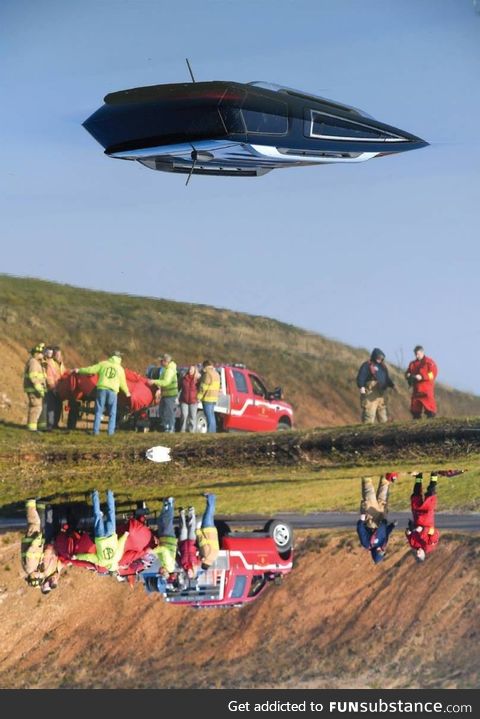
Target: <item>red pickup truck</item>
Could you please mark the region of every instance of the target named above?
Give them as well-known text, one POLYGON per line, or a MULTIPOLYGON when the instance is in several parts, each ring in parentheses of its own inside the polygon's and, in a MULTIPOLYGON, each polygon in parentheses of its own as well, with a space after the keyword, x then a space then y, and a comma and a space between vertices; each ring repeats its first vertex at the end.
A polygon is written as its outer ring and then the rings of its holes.
MULTIPOLYGON (((188 584, 181 589, 168 585, 164 597, 166 602, 177 605, 188 605, 196 608, 209 607, 239 607, 256 599, 272 583, 279 583, 293 568, 293 531, 289 524, 281 520, 272 519, 266 524, 262 531, 246 532, 232 532, 224 522, 218 522, 220 549, 219 556, 208 570, 200 572, 196 579, 188 579, 188 584)), ((141 574, 147 593, 157 593, 158 563, 157 560, 141 574)))
MULTIPOLYGON (((279 387, 269 392, 264 381, 259 375, 242 364, 222 364, 215 367, 220 376, 220 394, 215 410, 219 431, 247 431, 252 432, 284 430, 292 429, 293 424, 293 410, 291 405, 282 399, 282 393, 279 387)), ((139 411, 135 417, 135 429, 142 431, 159 428, 159 417, 158 404, 139 411)), ((207 431, 206 418, 199 403, 196 431, 201 433, 207 431)), ((180 373, 185 372, 187 368, 181 368, 180 373)))

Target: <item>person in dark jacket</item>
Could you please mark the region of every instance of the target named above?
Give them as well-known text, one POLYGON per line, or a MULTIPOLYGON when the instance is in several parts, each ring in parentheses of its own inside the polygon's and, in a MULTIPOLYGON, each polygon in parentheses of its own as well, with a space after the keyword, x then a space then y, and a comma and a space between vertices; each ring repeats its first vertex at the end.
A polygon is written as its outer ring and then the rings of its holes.
POLYGON ((180 398, 179 397, 182 421, 181 426, 181 432, 195 432, 196 428, 196 420, 198 404, 198 385, 200 377, 200 373, 195 365, 191 365, 182 380, 180 398))
POLYGON ((378 348, 374 348, 368 361, 364 362, 360 367, 357 376, 357 385, 360 391, 361 415, 361 421, 364 423, 374 423, 378 419, 379 423, 384 423, 388 421, 387 407, 385 398, 388 388, 394 389, 394 384, 389 375, 388 369, 384 362, 385 358, 384 352, 378 348))
POLYGON ((389 472, 380 477, 378 488, 375 493, 372 477, 362 477, 362 497, 360 509, 360 517, 357 523, 357 532, 361 545, 371 553, 372 560, 377 563, 384 559, 386 547, 391 533, 396 525, 387 522, 388 508, 388 497, 391 484, 398 478, 398 473, 389 472))

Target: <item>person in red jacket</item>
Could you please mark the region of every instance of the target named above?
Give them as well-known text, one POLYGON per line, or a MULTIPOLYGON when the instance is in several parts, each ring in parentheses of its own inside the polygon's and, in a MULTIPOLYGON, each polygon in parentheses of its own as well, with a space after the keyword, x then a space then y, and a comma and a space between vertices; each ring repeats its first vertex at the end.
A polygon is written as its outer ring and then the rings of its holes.
POLYGON ((413 419, 421 419, 423 411, 428 419, 435 417, 437 410, 436 402, 434 394, 434 385, 438 372, 437 366, 433 359, 426 356, 424 348, 418 344, 414 349, 415 358, 409 365, 405 375, 408 383, 412 387, 411 412, 413 419))
POLYGON ((416 474, 415 481, 411 498, 411 506, 413 518, 409 523, 406 533, 407 540, 414 554, 417 561, 421 562, 425 560, 427 554, 434 550, 439 541, 440 533, 435 527, 435 511, 437 503, 437 498, 436 493, 438 476, 436 472, 431 472, 430 481, 425 495, 422 488, 423 473, 416 474))
MULTIPOLYGON (((141 560, 147 556, 153 544, 153 535, 151 531, 146 525, 143 517, 138 518, 133 517, 118 527, 118 536, 128 533, 123 554, 119 561, 117 573, 119 577, 134 575, 145 568, 145 564, 141 560)), ((86 568, 101 574, 108 574, 108 570, 101 566, 94 563, 93 559, 96 552, 95 544, 88 534, 89 533, 70 528, 66 525, 61 530, 55 539, 55 548, 62 563, 86 568), (76 559, 77 554, 92 554, 92 562, 85 559, 76 559)))
POLYGON ((201 563, 196 543, 196 517, 194 507, 189 507, 187 516, 184 509, 180 509, 179 516, 180 521, 179 530, 179 541, 178 545, 179 561, 181 567, 190 579, 194 579, 197 575, 201 563))
POLYGON ((198 384, 200 377, 200 373, 195 365, 191 365, 182 380, 180 397, 179 398, 182 420, 180 432, 195 432, 196 428, 196 420, 198 404, 198 384))
POLYGON ((120 537, 124 532, 128 532, 128 537, 125 545, 124 552, 119 562, 118 573, 119 576, 127 576, 136 574, 143 569, 145 565, 140 561, 149 554, 150 550, 154 546, 153 535, 150 529, 145 522, 144 515, 137 518, 133 517, 129 519, 128 523, 123 526, 119 526, 118 532, 120 537))

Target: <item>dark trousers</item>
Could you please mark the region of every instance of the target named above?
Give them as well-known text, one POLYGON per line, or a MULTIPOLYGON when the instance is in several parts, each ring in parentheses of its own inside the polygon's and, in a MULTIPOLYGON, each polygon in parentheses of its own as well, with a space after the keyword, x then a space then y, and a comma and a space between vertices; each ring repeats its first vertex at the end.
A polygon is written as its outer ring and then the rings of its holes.
POLYGON ((172 397, 162 397, 160 403, 160 416, 164 431, 167 432, 175 432, 175 421, 176 401, 176 397, 174 396, 172 397))
MULTIPOLYGON (((425 494, 425 498, 435 495, 437 487, 437 482, 430 481, 425 494)), ((422 481, 415 481, 413 489, 413 495, 418 496, 422 495, 422 481)))
POLYGON ((46 395, 47 428, 52 429, 57 429, 61 417, 63 404, 61 400, 56 393, 51 390, 49 390, 46 395))

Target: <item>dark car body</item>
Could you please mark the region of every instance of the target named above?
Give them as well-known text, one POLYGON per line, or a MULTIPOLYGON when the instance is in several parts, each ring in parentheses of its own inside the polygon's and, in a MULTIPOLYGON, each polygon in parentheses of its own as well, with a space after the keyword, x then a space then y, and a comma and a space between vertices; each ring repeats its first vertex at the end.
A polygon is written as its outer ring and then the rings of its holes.
POLYGON ((279 167, 338 162, 359 162, 377 156, 425 147, 428 143, 416 136, 372 118, 362 111, 337 102, 289 88, 267 83, 243 83, 220 81, 159 85, 131 89, 107 94, 103 105, 84 122, 85 127, 111 157, 138 161, 150 169, 186 173, 216 175, 257 176, 279 167))

